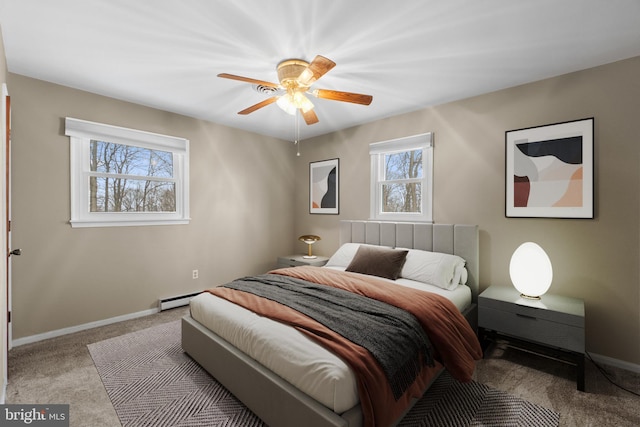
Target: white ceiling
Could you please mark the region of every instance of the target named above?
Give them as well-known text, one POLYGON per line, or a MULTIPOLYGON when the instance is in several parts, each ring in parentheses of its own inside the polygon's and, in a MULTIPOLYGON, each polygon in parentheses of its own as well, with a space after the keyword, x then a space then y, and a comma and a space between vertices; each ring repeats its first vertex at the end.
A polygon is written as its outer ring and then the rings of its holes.
POLYGON ((200 0, 0 0, 0 20, 8 68, 11 72, 287 140, 293 139, 295 120, 273 104, 244 117, 235 113, 266 98, 249 84, 215 77, 221 71, 277 83, 276 64, 286 58, 299 58, 311 61, 318 53, 335 61, 338 65, 312 87, 373 94, 373 103, 366 106, 312 98, 320 123, 308 126, 300 118, 301 140, 386 117, 640 55, 640 0, 200 0))

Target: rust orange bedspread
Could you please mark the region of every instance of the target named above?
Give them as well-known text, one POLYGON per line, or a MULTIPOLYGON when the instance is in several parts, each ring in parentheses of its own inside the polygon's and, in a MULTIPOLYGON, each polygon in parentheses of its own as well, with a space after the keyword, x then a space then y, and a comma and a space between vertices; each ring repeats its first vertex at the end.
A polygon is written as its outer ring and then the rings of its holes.
POLYGON ((222 287, 209 289, 209 292, 259 314, 290 325, 314 339, 345 360, 356 376, 365 427, 388 426, 403 414, 414 398, 420 398, 422 391, 428 384, 441 363, 457 380, 465 382, 470 381, 475 367, 475 360, 482 358, 482 351, 476 335, 455 305, 442 296, 396 285, 374 277, 317 267, 304 266, 271 271, 271 273, 284 275, 343 289, 397 306, 413 314, 425 330, 434 348, 434 356, 439 363, 434 367, 425 366, 415 381, 396 402, 393 396, 392 391, 381 367, 366 349, 351 342, 319 323, 295 310, 270 300, 251 294, 222 287))

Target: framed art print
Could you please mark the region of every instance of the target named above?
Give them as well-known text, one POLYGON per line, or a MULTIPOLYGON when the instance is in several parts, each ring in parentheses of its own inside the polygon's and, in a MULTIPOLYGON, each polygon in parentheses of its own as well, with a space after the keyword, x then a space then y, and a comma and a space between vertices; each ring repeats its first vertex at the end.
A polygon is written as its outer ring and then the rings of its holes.
POLYGON ((310 209, 311 214, 339 214, 339 159, 331 159, 329 160, 319 161, 310 163, 309 178, 309 187, 310 209))
POLYGON ((594 161, 593 157, 594 133, 594 118, 579 120, 517 130, 507 131, 505 136, 506 144, 506 217, 594 218, 594 161))

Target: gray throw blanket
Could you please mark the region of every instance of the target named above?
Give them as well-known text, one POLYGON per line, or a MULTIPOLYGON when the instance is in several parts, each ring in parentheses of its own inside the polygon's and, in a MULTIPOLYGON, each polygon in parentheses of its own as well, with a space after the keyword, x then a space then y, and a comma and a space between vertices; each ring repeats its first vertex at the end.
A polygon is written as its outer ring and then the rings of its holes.
POLYGON ((304 314, 356 344, 368 350, 378 362, 384 371, 396 401, 416 378, 423 364, 430 366, 434 365, 430 342, 425 332, 417 320, 411 313, 386 303, 347 291, 294 278, 275 274, 267 274, 238 279, 222 287, 250 293, 283 304, 304 314))

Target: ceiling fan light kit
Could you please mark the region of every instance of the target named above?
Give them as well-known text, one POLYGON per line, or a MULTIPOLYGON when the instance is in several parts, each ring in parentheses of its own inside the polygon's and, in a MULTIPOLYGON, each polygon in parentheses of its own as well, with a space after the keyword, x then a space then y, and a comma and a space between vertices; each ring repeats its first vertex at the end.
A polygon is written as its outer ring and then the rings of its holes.
POLYGON ((262 89, 258 92, 275 94, 270 97, 237 113, 243 115, 249 114, 265 106, 275 103, 284 111, 293 116, 299 110, 307 125, 312 125, 319 121, 314 109, 314 105, 305 94, 310 94, 318 98, 365 105, 369 105, 372 101, 372 96, 354 93, 322 89, 309 90, 313 84, 336 65, 333 61, 318 54, 311 63, 300 59, 288 59, 280 62, 276 68, 280 84, 224 73, 218 74, 219 77, 251 83, 262 89))
POLYGON ((299 91, 288 92, 284 95, 280 96, 276 103, 281 108, 286 112, 291 115, 295 115, 297 110, 300 110, 303 114, 308 112, 315 107, 313 104, 304 94, 299 91))

